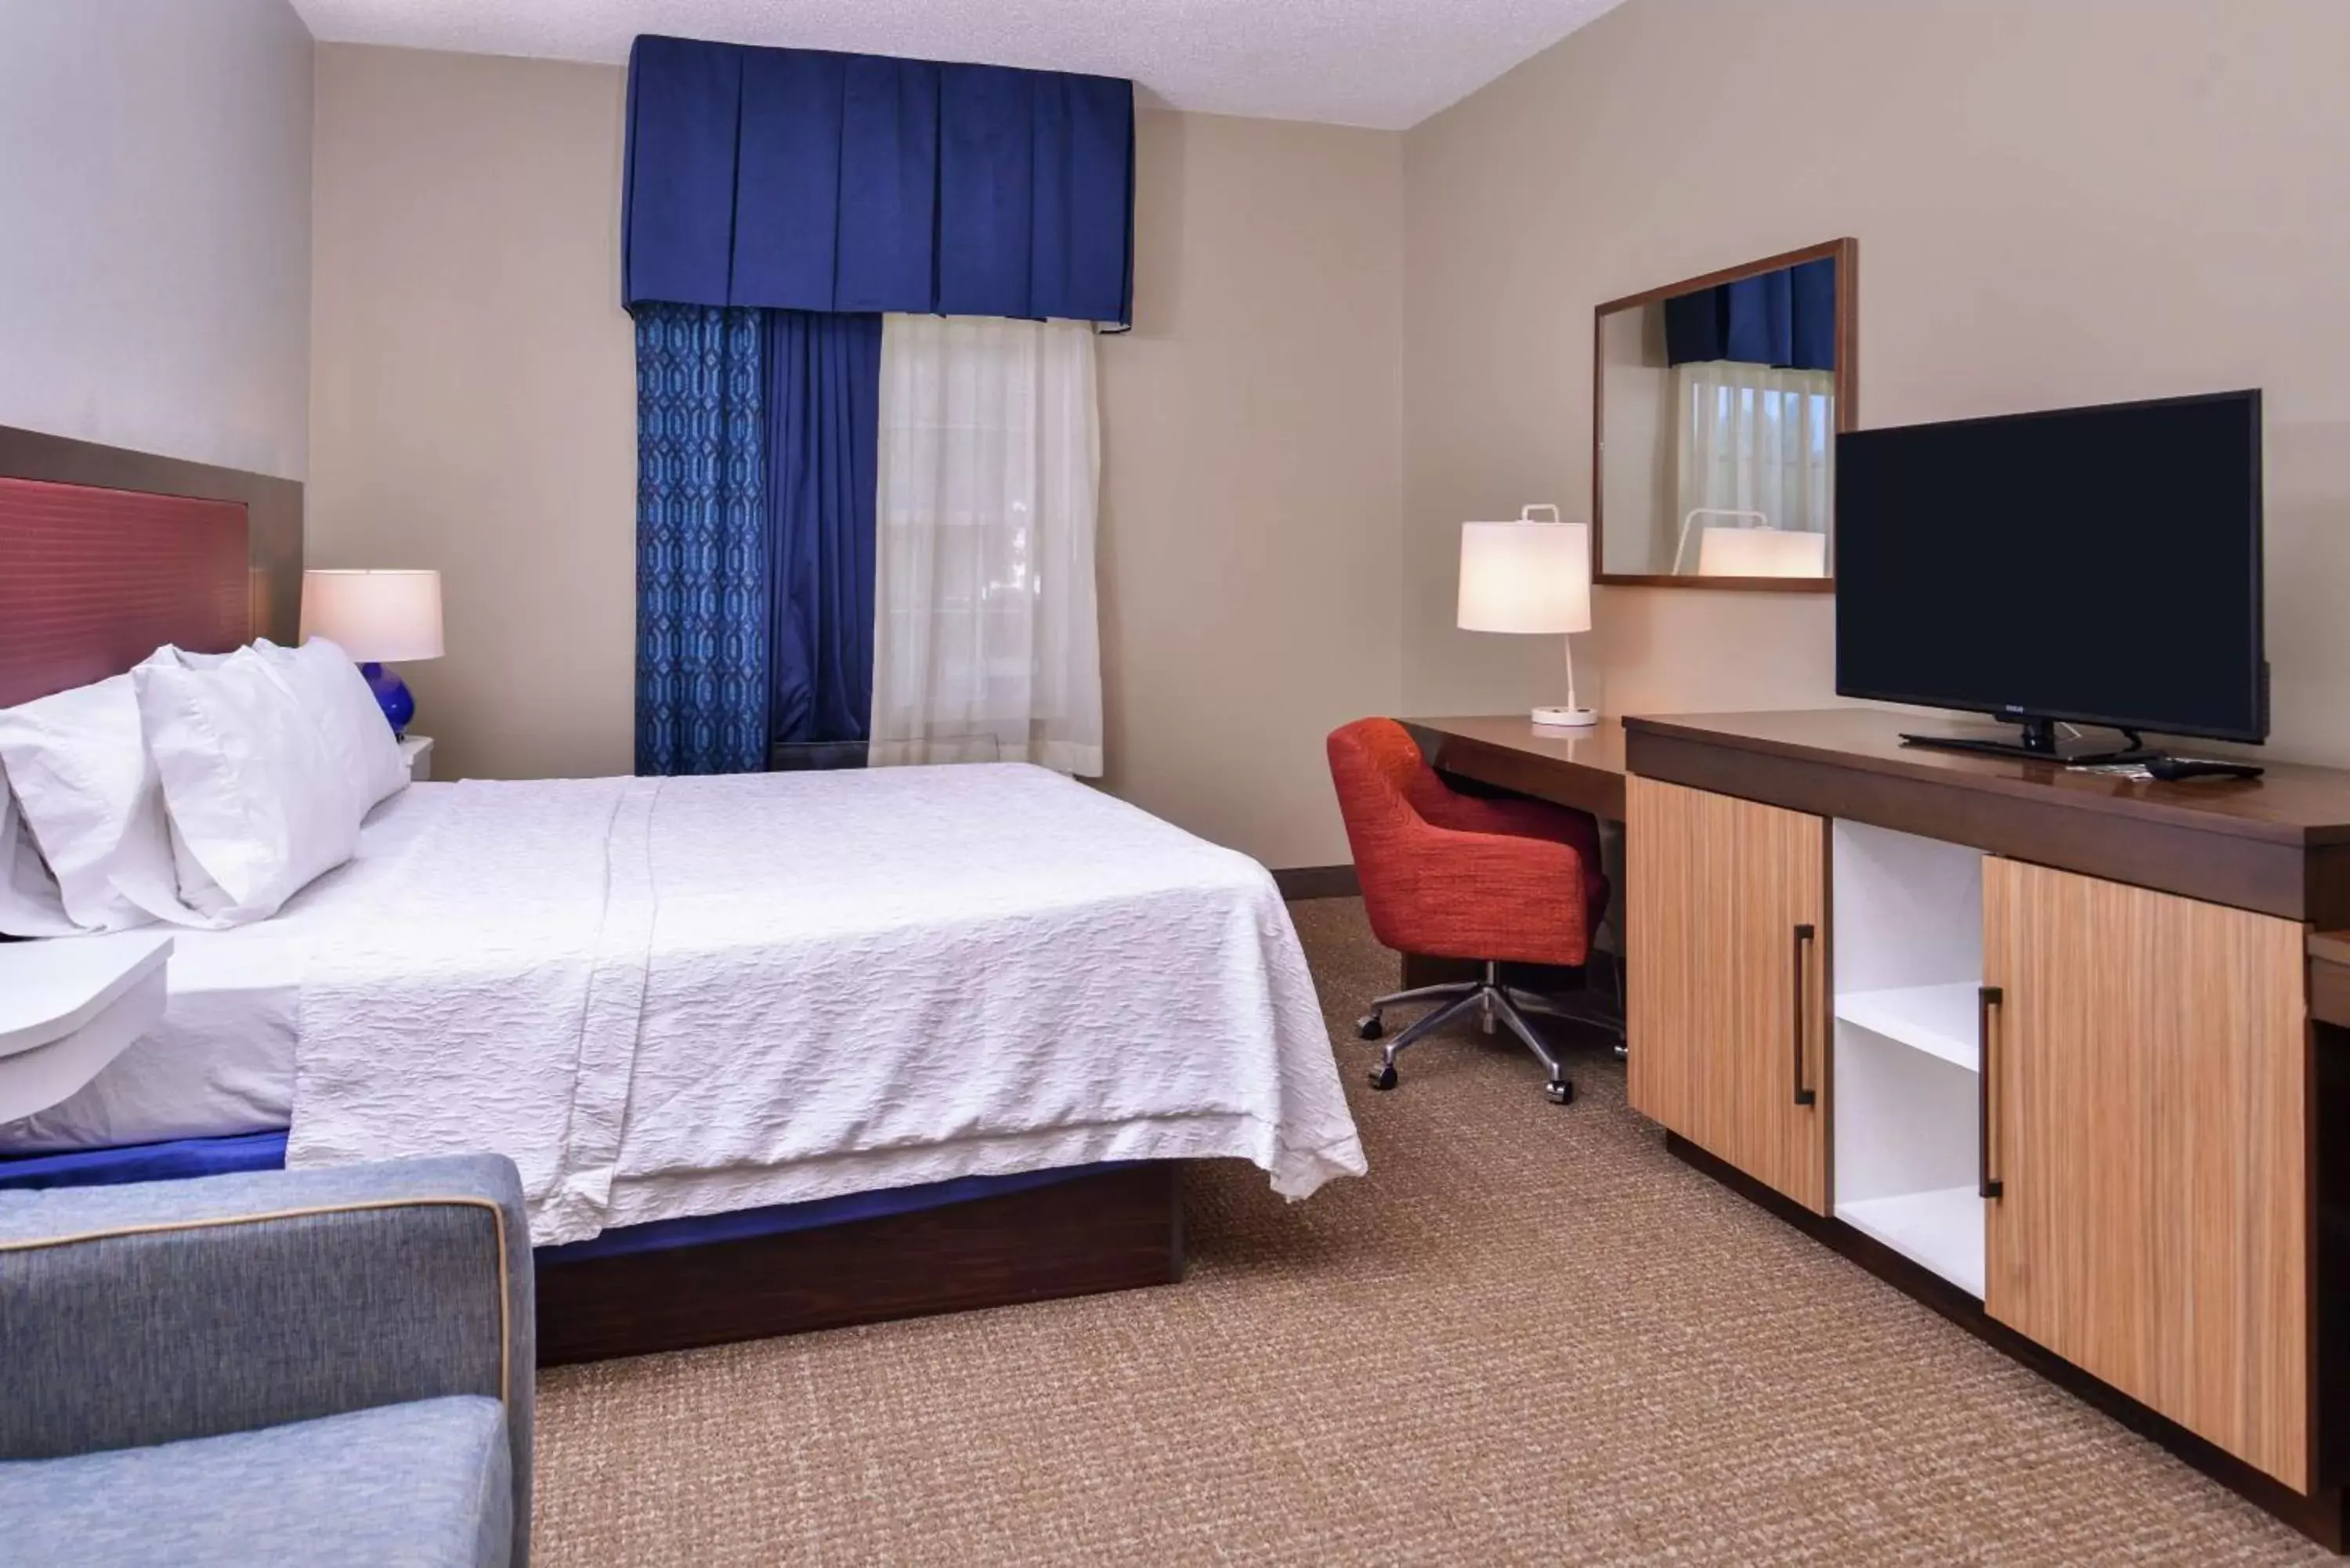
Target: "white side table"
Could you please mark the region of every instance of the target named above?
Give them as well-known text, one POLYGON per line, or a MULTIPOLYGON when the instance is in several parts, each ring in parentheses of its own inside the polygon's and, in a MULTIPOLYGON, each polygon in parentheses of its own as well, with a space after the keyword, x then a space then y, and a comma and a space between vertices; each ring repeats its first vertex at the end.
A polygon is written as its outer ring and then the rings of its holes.
POLYGON ((411 734, 400 740, 400 752, 409 767, 409 775, 411 783, 431 781, 433 741, 431 737, 411 734))
POLYGON ((173 938, 145 929, 114 934, 0 943, 0 1121, 12 1120, 55 1106, 81 1088, 126 1047, 161 1020, 167 998, 166 967, 173 938))

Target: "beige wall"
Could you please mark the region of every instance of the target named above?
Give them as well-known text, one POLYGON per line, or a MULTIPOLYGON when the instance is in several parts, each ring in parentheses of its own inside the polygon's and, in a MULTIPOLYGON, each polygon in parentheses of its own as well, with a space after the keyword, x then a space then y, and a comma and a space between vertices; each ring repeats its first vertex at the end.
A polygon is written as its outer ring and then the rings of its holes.
MULTIPOLYGON (((1636 0, 1407 135, 1405 706, 1421 711, 1505 708, 1550 692, 1555 651, 1457 631, 1450 626, 1456 523, 1537 499, 1588 510, 1591 311, 1599 300, 1843 234, 1859 239, 1859 414, 1872 425, 2252 385, 2266 388, 2268 618, 2277 752, 2350 763, 2350 101, 2337 80, 2350 52, 2350 6, 2333 0, 1636 0)), ((1820 704, 1833 696, 1832 605, 1826 597, 1617 588, 1601 591, 1586 662, 1613 711, 1820 704)))
MULTIPOLYGON (((633 337, 619 299, 617 219, 624 77, 616 68, 328 45, 317 60, 316 303, 310 546, 314 565, 437 566, 444 572, 449 656, 407 669, 442 776, 624 773, 632 766, 634 446, 633 337)), ((1323 732, 1346 718, 1396 710, 1401 681, 1395 606, 1400 517, 1401 144, 1393 134, 1149 111, 1140 120, 1137 328, 1099 343, 1106 463, 1100 563, 1109 787, 1184 826, 1282 867, 1347 860, 1319 748, 1323 732)))
POLYGON ((0 4, 0 424, 296 480, 305 475, 310 263, 311 36, 287 0, 6 0, 0 4))
POLYGON ((1400 711, 1400 649, 1396 624, 1400 479, 1401 139, 1388 133, 1159 111, 1140 116, 1136 328, 1100 343, 1105 454, 1101 578, 1109 786, 1183 826, 1282 867, 1349 862, 1322 750, 1326 732, 1354 717, 1400 711))
POLYGON ((628 774, 633 768, 635 399, 632 333, 619 301, 618 189, 623 83, 618 69, 360 47, 322 46, 317 65, 315 300, 307 546, 312 566, 434 567, 442 571, 447 657, 401 667, 418 697, 420 731, 435 736, 437 776, 628 774))

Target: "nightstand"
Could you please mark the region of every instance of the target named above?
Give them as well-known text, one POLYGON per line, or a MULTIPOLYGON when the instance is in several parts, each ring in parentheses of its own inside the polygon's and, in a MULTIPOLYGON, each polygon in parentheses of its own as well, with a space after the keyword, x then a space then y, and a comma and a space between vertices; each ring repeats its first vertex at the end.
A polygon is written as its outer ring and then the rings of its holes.
POLYGON ((400 741, 400 753, 408 766, 411 783, 428 782, 432 777, 432 760, 433 742, 431 737, 410 734, 400 741))
POLYGON ((167 997, 166 965, 173 945, 172 936, 142 931, 0 943, 0 1123, 44 1110, 69 1097, 162 1017, 167 997))

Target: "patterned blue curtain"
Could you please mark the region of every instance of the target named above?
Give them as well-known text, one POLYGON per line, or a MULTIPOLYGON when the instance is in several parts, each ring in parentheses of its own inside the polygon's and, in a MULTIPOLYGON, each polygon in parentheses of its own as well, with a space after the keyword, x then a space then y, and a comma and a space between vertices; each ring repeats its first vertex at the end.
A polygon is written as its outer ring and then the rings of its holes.
POLYGON ((636 311, 639 398, 639 634, 636 764, 639 775, 762 771, 767 761, 768 597, 765 385, 760 310, 655 304, 636 311))

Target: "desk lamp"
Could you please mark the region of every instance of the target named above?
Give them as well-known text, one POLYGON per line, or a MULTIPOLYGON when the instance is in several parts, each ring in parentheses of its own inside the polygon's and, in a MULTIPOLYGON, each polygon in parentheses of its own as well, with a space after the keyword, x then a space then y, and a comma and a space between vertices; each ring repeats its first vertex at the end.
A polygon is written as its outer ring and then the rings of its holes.
POLYGON ((1580 706, 1575 691, 1571 634, 1591 629, 1591 570, 1588 524, 1562 522, 1555 505, 1527 505, 1517 521, 1463 523, 1457 621, 1462 629, 1517 634, 1565 635, 1568 692, 1565 705, 1534 707, 1532 721, 1544 726, 1586 727, 1596 724, 1597 711, 1580 706), (1534 515, 1543 511, 1550 514, 1546 521, 1534 515))

